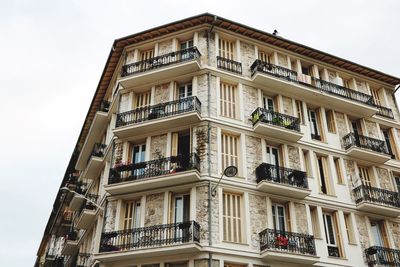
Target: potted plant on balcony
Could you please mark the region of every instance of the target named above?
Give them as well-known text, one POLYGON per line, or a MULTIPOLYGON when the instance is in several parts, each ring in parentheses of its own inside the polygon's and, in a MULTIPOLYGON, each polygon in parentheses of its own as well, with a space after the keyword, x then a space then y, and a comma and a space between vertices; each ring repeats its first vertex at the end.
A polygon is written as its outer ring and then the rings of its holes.
POLYGON ((279 247, 282 248, 287 248, 288 244, 289 241, 287 237, 280 235, 279 234, 276 238, 276 242, 279 247))

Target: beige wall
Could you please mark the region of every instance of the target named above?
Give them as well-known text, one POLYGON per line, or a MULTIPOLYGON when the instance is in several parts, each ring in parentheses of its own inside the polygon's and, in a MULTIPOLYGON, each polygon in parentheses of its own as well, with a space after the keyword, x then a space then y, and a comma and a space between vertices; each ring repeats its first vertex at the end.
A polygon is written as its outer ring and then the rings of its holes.
POLYGON ((250 68, 256 59, 255 54, 255 46, 241 41, 240 44, 241 59, 242 67, 242 74, 245 76, 249 77, 251 76, 251 72, 250 68))
POLYGON ((262 157, 261 140, 262 139, 246 135, 246 148, 247 170, 247 178, 248 180, 256 182, 256 175, 255 171, 258 166, 262 163, 262 157))
POLYGON ((150 151, 151 159, 157 159, 159 156, 164 157, 166 156, 167 142, 167 134, 163 134, 165 135, 153 136, 151 138, 151 144, 150 151))
POLYGON ((158 85, 155 87, 154 104, 157 104, 167 102, 171 99, 169 97, 170 95, 170 90, 172 90, 172 88, 170 88, 170 83, 165 83, 167 84, 158 85))
POLYGON ((258 93, 257 89, 246 85, 242 85, 243 91, 243 98, 244 118, 245 122, 247 125, 252 127, 251 115, 258 107, 258 93))
POLYGON ((267 212, 266 197, 257 195, 249 194, 249 199, 251 231, 250 242, 252 248, 259 249, 259 236, 258 234, 262 231, 267 228, 267 220, 268 216, 267 212))
POLYGON ((163 224, 164 204, 164 193, 160 193, 156 194, 148 195, 146 197, 146 205, 145 218, 144 225, 147 226, 163 224))

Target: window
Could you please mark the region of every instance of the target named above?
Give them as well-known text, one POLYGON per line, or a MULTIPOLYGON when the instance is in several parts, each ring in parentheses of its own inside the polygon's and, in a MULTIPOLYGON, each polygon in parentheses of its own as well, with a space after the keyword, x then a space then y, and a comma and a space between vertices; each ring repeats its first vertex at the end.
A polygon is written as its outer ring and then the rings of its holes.
POLYGON ((336 133, 336 127, 335 120, 334 111, 330 110, 326 110, 325 112, 326 116, 326 119, 328 132, 332 133, 336 133))
POLYGON ((221 38, 217 41, 219 42, 219 55, 220 57, 232 60, 234 60, 234 43, 221 38))
POLYGON ((358 165, 359 176, 363 185, 365 185, 371 187, 373 186, 373 181, 371 179, 368 168, 367 167, 359 166, 358 165))
POLYGON ((178 195, 174 195, 172 200, 173 210, 172 218, 174 223, 176 223, 185 222, 190 220, 190 195, 188 194, 176 194, 178 195))
POLYGON ((180 85, 178 89, 178 99, 181 99, 186 98, 192 96, 192 84, 187 84, 183 85, 180 85))
POLYGON ((336 213, 323 213, 324 225, 325 234, 327 245, 328 251, 328 255, 334 257, 342 257, 341 242, 339 231, 339 226, 336 213))
POLYGON ((337 176, 338 181, 336 181, 340 184, 344 184, 343 170, 342 167, 341 160, 339 158, 335 158, 334 160, 335 166, 335 168, 337 176))
POLYGON ((384 138, 388 153, 391 155, 393 159, 395 159, 395 155, 394 155, 392 147, 392 143, 389 132, 386 130, 382 130, 382 135, 383 133, 384 138))
POLYGON ((258 59, 262 61, 262 62, 266 62, 268 63, 270 62, 270 58, 268 54, 267 53, 263 51, 259 51, 258 54, 258 59))
POLYGON ((140 227, 140 201, 130 201, 125 203, 124 208, 124 210, 123 229, 126 230, 140 227))
POLYGON ((296 100, 295 103, 296 103, 297 117, 298 118, 299 118, 301 124, 304 124, 304 118, 303 105, 302 101, 296 100))
POLYGON ((267 144, 266 149, 266 154, 267 152, 266 159, 266 163, 268 163, 272 165, 279 167, 280 164, 279 149, 275 147, 269 146, 267 144))
POLYGON ((232 165, 238 167, 238 141, 239 137, 232 135, 223 133, 221 136, 221 142, 222 150, 221 148, 222 164, 222 170, 223 170, 227 167, 232 165))
POLYGON ((144 61, 142 60, 147 60, 153 58, 154 56, 154 50, 152 49, 150 50, 149 50, 141 52, 140 57, 141 60, 144 61))
POLYGON ((332 194, 330 185, 329 181, 328 166, 328 162, 326 157, 324 156, 317 156, 318 168, 319 174, 319 178, 320 192, 324 194, 332 194))
POLYGON ((313 235, 317 238, 321 238, 321 233, 319 225, 319 220, 318 216, 317 207, 310 207, 311 222, 312 222, 313 235))
POLYGON ((351 217, 351 214, 347 213, 344 214, 344 219, 345 223, 346 231, 349 243, 353 244, 357 243, 355 241, 355 237, 354 233, 353 228, 351 217))
POLYGON ((241 243, 243 239, 242 236, 242 220, 241 216, 242 212, 242 195, 231 193, 224 192, 223 195, 223 240, 226 241, 238 243, 241 243))
POLYGON ((286 209, 285 205, 273 203, 275 204, 272 204, 272 208, 273 220, 274 230, 285 232, 289 230, 290 229, 288 223, 287 219, 289 218, 289 209, 286 209))
MULTIPOLYGON (((129 144, 128 159, 128 163, 138 163, 143 162, 145 161, 146 145, 147 144, 141 144, 135 145, 129 144)), ((145 167, 138 169, 134 169, 132 175, 135 176, 139 176, 143 174, 145 170, 145 167)))
POLYGON ((271 97, 265 96, 263 96, 263 107, 264 109, 274 111, 274 101, 271 97))
POLYGON ((385 225, 384 221, 376 222, 371 221, 371 227, 372 237, 375 246, 388 247, 389 247, 389 243, 385 225))
POLYGON ((225 117, 232 118, 236 118, 236 93, 237 87, 234 85, 227 84, 221 82, 220 87, 220 115, 225 117))
POLYGON ((193 47, 193 40, 191 39, 180 43, 180 50, 188 49, 189 48, 193 47))
POLYGON ((375 104, 379 105, 380 107, 381 105, 381 100, 380 102, 379 92, 377 90, 371 89, 373 99, 375 104))
POLYGON ((147 92, 141 93, 136 95, 135 108, 140 108, 145 107, 150 105, 150 100, 151 92, 149 91, 147 92))
POLYGON ((309 110, 309 119, 311 131, 311 138, 317 140, 321 140, 321 138, 319 128, 319 124, 317 119, 317 115, 316 111, 312 110, 309 110))

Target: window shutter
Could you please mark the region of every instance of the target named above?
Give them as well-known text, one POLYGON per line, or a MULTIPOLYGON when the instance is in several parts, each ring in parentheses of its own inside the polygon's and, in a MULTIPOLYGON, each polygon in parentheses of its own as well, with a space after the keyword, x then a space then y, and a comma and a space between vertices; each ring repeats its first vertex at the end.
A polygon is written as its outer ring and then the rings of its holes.
POLYGON ((389 240, 386 227, 385 222, 386 221, 382 221, 379 223, 379 227, 382 234, 383 244, 384 242, 385 247, 390 247, 389 240))
POLYGON ((336 212, 334 213, 333 214, 333 218, 336 231, 336 235, 337 245, 339 250, 339 254, 342 259, 344 257, 344 253, 343 244, 341 236, 341 230, 339 226, 340 226, 339 222, 338 213, 336 212))
POLYGON ((172 133, 172 139, 171 152, 171 156, 177 156, 178 154, 178 133, 172 133))
POLYGON ((288 232, 292 232, 292 219, 290 215, 290 202, 287 202, 285 205, 285 209, 286 215, 285 213, 287 220, 287 230, 288 232))

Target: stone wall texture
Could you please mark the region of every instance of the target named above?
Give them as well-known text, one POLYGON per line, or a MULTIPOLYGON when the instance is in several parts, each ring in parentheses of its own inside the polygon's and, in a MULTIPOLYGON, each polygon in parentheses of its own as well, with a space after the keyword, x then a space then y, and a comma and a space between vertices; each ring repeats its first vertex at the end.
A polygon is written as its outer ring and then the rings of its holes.
POLYGON ((167 142, 167 134, 163 134, 165 135, 153 136, 151 138, 151 144, 150 151, 151 159, 156 159, 160 157, 164 157, 166 156, 167 142))
POLYGON ((388 104, 389 108, 393 110, 392 111, 396 120, 398 120, 400 119, 399 112, 395 103, 395 100, 390 90, 386 89, 385 88, 386 97, 387 95, 388 104))
MULTIPOLYGON (((208 263, 208 259, 198 259, 194 260, 194 267, 209 267, 208 263)), ((212 263, 212 267, 219 267, 219 260, 214 260, 213 258, 212 263)))
POLYGON ((389 226, 390 226, 389 232, 391 235, 393 240, 394 246, 398 249, 400 249, 400 224, 395 222, 389 222, 389 226))
POLYGON ((218 51, 215 50, 215 33, 211 33, 211 38, 209 41, 210 53, 209 64, 207 61, 207 31, 200 31, 198 34, 198 46, 199 51, 202 55, 200 61, 202 65, 208 64, 208 65, 216 67, 216 58, 218 51))
POLYGON ((117 201, 109 201, 107 205, 107 207, 105 215, 105 220, 104 231, 107 232, 117 230, 115 223, 116 219, 117 201))
MULTIPOLYGON (((201 186, 196 188, 196 205, 197 209, 196 220, 198 224, 199 222, 200 228, 200 242, 203 244, 208 244, 209 240, 208 229, 209 216, 208 211, 208 186, 201 186)), ((213 242, 219 242, 219 211, 218 198, 218 194, 214 197, 212 197, 212 204, 211 202, 212 208, 212 238, 213 242)))
POLYGON ((294 112, 292 103, 292 99, 288 97, 283 96, 282 98, 283 106, 283 113, 289 115, 294 116, 294 112))
POLYGON ((257 195, 249 194, 250 221, 251 226, 251 230, 250 243, 252 248, 259 249, 259 236, 258 234, 262 231, 267 228, 267 216, 268 218, 267 212, 266 197, 257 195))
POLYGON ((173 51, 172 42, 173 44, 172 39, 171 40, 167 40, 159 43, 158 46, 158 55, 162 55, 167 54, 173 51))
POLYGON ((252 122, 251 117, 252 113, 257 109, 258 105, 258 94, 257 89, 246 85, 242 85, 243 91, 243 97, 244 117, 245 122, 248 126, 252 126, 252 122))
POLYGON ((147 226, 163 224, 164 202, 164 193, 159 193, 157 194, 147 195, 146 198, 146 206, 145 219, 144 223, 146 227, 147 226))
POLYGON ((301 170, 301 168, 300 157, 298 148, 293 146, 288 145, 287 147, 288 147, 289 164, 289 168, 295 169, 297 170, 301 170))
POLYGON ((357 214, 355 215, 356 221, 356 225, 357 225, 356 229, 356 233, 358 232, 359 237, 362 250, 363 250, 369 247, 370 245, 369 238, 366 221, 364 216, 358 215, 357 214))
POLYGON ((243 75, 249 77, 251 76, 251 72, 250 68, 256 59, 255 56, 255 49, 254 45, 249 44, 245 42, 240 42, 240 51, 241 55, 242 71, 243 75))
POLYGON ((305 204, 297 203, 295 203, 295 212, 296 216, 297 232, 299 232, 297 233, 308 234, 308 226, 307 217, 306 208, 305 204))
POLYGON ((286 68, 289 68, 289 63, 287 59, 287 56, 282 54, 278 53, 277 58, 278 56, 278 65, 286 68))
MULTIPOLYGON (((201 113, 203 117, 209 116, 208 115, 208 100, 207 102, 208 96, 208 76, 209 75, 206 74, 198 76, 198 83, 197 96, 199 99, 201 103, 201 113)), ((212 116, 216 117, 217 115, 217 100, 218 102, 216 89, 217 87, 216 81, 216 77, 211 75, 210 82, 210 116, 212 116)))
POLYGON ((256 137, 246 135, 246 148, 247 168, 247 172, 245 173, 247 180, 251 181, 256 182, 256 175, 255 171, 258 166, 262 163, 262 154, 261 143, 261 139, 256 137))
POLYGON ((375 122, 373 122, 365 120, 366 131, 367 131, 368 136, 373 138, 380 139, 380 137, 377 125, 375 122))
POLYGON ((358 91, 359 91, 366 94, 370 95, 370 93, 368 89, 367 84, 365 82, 357 81, 356 82, 356 83, 358 91))
POLYGON ((347 129, 345 117, 343 113, 339 112, 335 112, 337 127, 337 131, 340 137, 341 143, 343 147, 343 137, 348 134, 348 130, 347 129))
POLYGON ((154 104, 164 103, 169 101, 170 91, 170 84, 168 83, 160 85, 159 85, 155 87, 154 104))
POLYGON ((391 177, 389 171, 386 169, 380 168, 376 168, 377 170, 378 175, 377 179, 379 179, 380 186, 383 190, 384 189, 391 191, 395 191, 393 187, 393 185, 391 181, 391 177))

